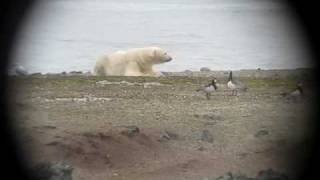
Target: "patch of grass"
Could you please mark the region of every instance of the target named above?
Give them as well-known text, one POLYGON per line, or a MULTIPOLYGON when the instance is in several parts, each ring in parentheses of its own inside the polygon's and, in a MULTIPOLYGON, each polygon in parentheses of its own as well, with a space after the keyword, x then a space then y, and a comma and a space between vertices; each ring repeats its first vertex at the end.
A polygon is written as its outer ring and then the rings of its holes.
MULTIPOLYGON (((31 76, 27 77, 13 77, 11 80, 16 84, 22 85, 27 87, 30 86, 34 86, 50 88, 59 89, 84 87, 93 85, 99 81, 106 80, 112 82, 119 82, 123 81, 140 83, 149 82, 158 82, 162 84, 173 85, 184 85, 189 84, 194 85, 207 84, 213 79, 209 77, 193 77, 181 76, 159 77, 134 77, 112 76, 105 77, 103 76, 88 76, 90 77, 82 76, 63 76, 53 75, 45 77, 46 76, 34 77, 31 76)), ((291 77, 281 78, 276 79, 272 78, 240 78, 239 80, 246 84, 249 87, 256 88, 275 87, 286 86, 289 88, 294 88, 297 82, 297 78, 291 77)), ((224 84, 228 80, 224 79, 218 79, 218 82, 224 84)))
POLYGON ((266 78, 263 78, 259 79, 247 79, 243 81, 249 87, 259 88, 260 87, 275 87, 286 86, 290 88, 292 88, 296 86, 297 81, 295 79, 289 78, 278 79, 266 78))

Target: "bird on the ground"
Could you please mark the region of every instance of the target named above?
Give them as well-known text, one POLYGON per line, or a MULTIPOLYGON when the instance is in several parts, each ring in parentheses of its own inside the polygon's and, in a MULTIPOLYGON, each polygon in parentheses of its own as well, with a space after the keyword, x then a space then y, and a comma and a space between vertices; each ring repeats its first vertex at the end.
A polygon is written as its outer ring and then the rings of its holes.
POLYGON ((304 93, 303 88, 303 84, 300 82, 299 82, 296 84, 296 88, 292 91, 289 93, 281 93, 281 95, 285 97, 290 98, 296 99, 303 96, 304 93))
POLYGON ((197 88, 197 92, 202 91, 206 93, 206 97, 209 101, 212 92, 216 91, 218 88, 216 84, 217 83, 217 79, 215 78, 211 81, 212 82, 198 89, 197 88))
POLYGON ((297 82, 296 89, 289 94, 292 96, 299 96, 303 95, 303 92, 302 83, 298 83, 297 82))
POLYGON ((232 91, 232 95, 237 95, 238 93, 238 91, 245 91, 247 90, 247 86, 241 82, 237 80, 234 80, 232 75, 232 71, 230 71, 228 80, 227 84, 227 88, 231 89, 232 91))

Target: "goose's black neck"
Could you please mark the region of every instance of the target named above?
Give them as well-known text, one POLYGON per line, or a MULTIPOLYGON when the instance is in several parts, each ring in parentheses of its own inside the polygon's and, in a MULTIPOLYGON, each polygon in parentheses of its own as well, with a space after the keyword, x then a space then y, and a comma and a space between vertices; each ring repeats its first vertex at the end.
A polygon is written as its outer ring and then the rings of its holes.
POLYGON ((303 94, 303 90, 301 86, 297 86, 297 90, 302 94, 303 94))
POLYGON ((216 80, 212 80, 212 86, 215 88, 213 89, 217 89, 216 80))
POLYGON ((229 76, 229 77, 228 81, 232 81, 232 71, 230 71, 229 76))

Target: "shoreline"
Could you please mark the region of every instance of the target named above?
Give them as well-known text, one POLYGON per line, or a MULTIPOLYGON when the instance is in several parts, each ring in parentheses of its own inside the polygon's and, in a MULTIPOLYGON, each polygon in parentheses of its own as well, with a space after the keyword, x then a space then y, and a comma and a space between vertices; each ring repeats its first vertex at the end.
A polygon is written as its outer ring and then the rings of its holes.
MULTIPOLYGON (((235 76, 243 78, 284 78, 294 76, 294 77, 299 76, 311 76, 316 70, 316 68, 307 68, 285 69, 261 69, 250 69, 232 70, 235 76)), ((203 70, 195 71, 187 70, 175 72, 159 71, 164 75, 161 77, 183 76, 190 77, 214 77, 219 78, 223 77, 228 76, 230 70, 215 70, 205 69, 203 70)), ((81 71, 74 71, 64 72, 66 71, 58 73, 43 73, 39 72, 35 73, 25 74, 23 76, 39 76, 43 77, 50 76, 94 76, 90 71, 85 72, 81 71)), ((9 77, 14 76, 22 76, 16 74, 10 74, 9 77)), ((108 77, 126 77, 124 76, 105 76, 108 77)), ((149 75, 145 77, 150 77, 149 75)))

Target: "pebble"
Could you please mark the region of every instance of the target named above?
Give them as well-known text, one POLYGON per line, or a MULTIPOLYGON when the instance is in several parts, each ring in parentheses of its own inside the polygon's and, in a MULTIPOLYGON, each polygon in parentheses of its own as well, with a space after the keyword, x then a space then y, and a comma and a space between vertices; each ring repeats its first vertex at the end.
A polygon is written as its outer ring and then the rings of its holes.
POLYGON ((212 143, 213 141, 213 137, 208 130, 203 130, 201 136, 201 140, 207 142, 212 143))
POLYGON ((269 131, 265 130, 260 130, 256 132, 255 137, 257 137, 258 138, 269 134, 269 131))
POLYGON ((121 134, 125 135, 129 137, 131 137, 135 136, 140 133, 140 129, 136 126, 125 126, 126 129, 122 131, 121 130, 121 134))
POLYGON ((174 133, 167 131, 165 131, 161 133, 159 141, 161 142, 170 140, 174 140, 178 139, 178 135, 174 133))

